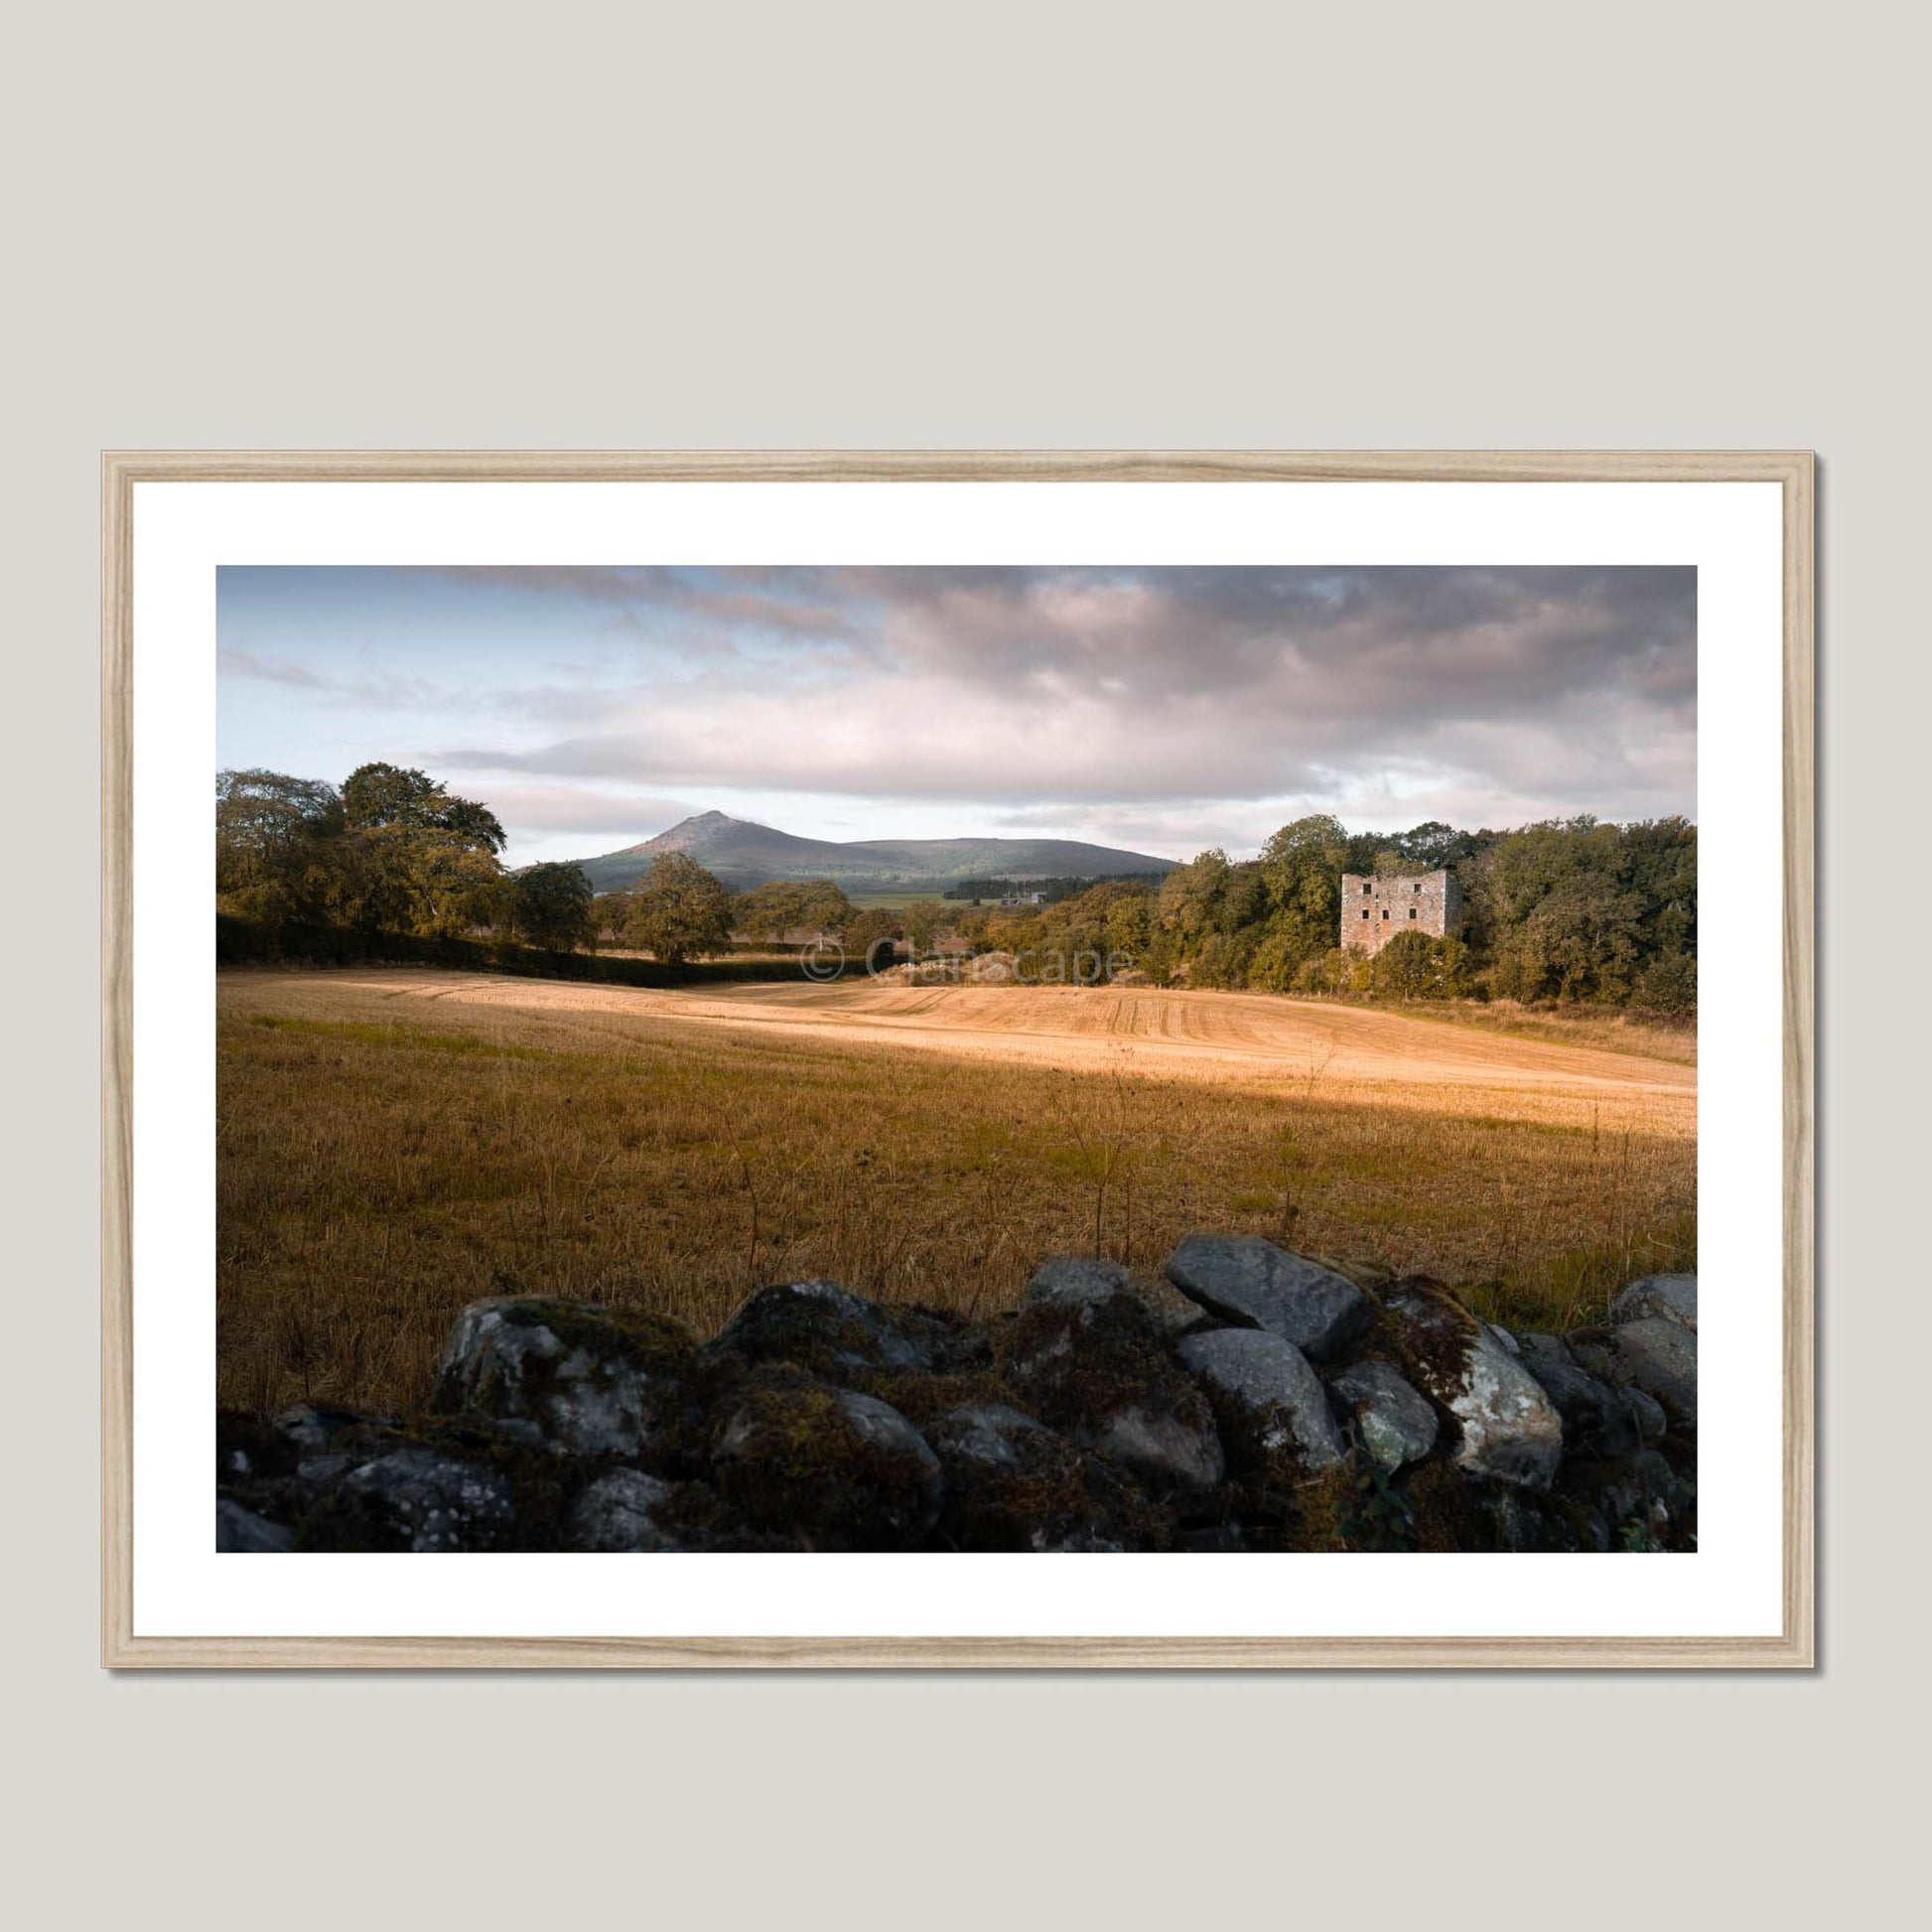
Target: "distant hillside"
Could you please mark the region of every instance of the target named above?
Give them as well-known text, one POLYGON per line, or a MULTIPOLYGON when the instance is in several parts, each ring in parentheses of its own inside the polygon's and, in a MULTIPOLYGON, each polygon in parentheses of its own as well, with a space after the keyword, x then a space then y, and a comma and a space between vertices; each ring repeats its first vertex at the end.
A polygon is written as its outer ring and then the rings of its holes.
POLYGON ((688 818, 656 837, 621 850, 578 862, 598 893, 626 890, 662 852, 684 852, 738 892, 776 880, 830 879, 850 891, 927 885, 936 893, 960 879, 994 876, 1012 880, 1166 872, 1176 862, 1150 855, 1069 840, 985 838, 837 842, 800 837, 714 811, 688 818))

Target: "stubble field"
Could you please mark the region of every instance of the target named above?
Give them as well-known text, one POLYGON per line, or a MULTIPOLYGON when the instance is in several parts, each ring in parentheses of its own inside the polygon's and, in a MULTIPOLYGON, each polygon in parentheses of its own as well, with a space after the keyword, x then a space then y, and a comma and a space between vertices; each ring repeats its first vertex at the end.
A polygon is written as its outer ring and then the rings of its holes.
POLYGON ((710 1332, 760 1282, 822 1274, 871 1296, 988 1311, 1013 1305, 1041 1252, 1096 1249, 1150 1271, 1180 1235, 1197 1226, 1258 1232, 1362 1269, 1430 1273, 1461 1286, 1479 1309, 1526 1323, 1578 1321, 1632 1273, 1695 1264, 1696 1072, 1686 1063, 1364 1010, 1247 995, 1090 989, 771 985, 671 992, 404 970, 223 973, 218 990, 219 1399, 260 1411, 299 1397, 376 1407, 420 1402, 450 1318, 469 1300, 513 1290, 652 1307, 710 1332))

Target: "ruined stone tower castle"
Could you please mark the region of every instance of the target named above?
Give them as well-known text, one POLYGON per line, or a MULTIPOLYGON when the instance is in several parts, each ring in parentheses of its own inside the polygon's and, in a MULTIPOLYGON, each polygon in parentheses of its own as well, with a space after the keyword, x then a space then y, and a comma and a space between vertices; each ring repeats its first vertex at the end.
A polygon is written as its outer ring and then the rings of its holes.
POLYGON ((1344 948, 1375 953, 1400 931, 1419 931, 1435 937, 1458 932, 1462 914, 1461 886, 1445 871, 1411 877, 1343 875, 1339 941, 1344 948))

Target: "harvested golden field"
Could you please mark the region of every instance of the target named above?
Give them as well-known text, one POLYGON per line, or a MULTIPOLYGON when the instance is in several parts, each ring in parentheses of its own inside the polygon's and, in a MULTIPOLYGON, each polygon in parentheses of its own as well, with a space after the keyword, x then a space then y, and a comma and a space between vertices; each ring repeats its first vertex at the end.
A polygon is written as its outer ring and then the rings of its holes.
POLYGON ((1669 1020, 1654 1016, 1583 1006, 1565 1008, 1529 1007, 1507 1000, 1484 1002, 1468 1000, 1449 1003, 1422 1002, 1387 1005, 1381 1010, 1433 1023, 1472 1028, 1522 1038, 1588 1047, 1693 1066, 1698 1062, 1696 1020, 1669 1020))
POLYGON ((421 1401, 440 1337, 465 1302, 509 1288, 650 1306, 709 1331, 760 1281, 824 1274, 872 1296, 990 1311, 1014 1303, 1039 1253, 1096 1249, 1149 1269, 1191 1227, 1255 1231, 1364 1268, 1428 1272, 1468 1288, 1477 1306, 1525 1321, 1574 1322, 1632 1273, 1695 1263, 1696 1073, 1686 1064, 1352 1008, 1246 995, 1103 989, 757 985, 685 993, 404 969, 223 974, 219 990, 219 1389, 224 1405, 261 1409, 301 1396, 373 1406, 421 1401))

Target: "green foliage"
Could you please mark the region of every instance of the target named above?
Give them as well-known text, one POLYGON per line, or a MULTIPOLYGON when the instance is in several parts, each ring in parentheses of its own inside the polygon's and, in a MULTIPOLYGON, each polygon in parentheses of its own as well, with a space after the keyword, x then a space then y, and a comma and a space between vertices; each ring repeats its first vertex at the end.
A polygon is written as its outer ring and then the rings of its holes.
MULTIPOLYGON (((856 913, 841 930, 841 943, 847 959, 858 965, 870 962, 878 948, 904 935, 904 923, 901 913, 896 908, 874 907, 856 913)), ((882 964, 891 962, 882 955, 882 964)))
POLYGON ((1092 886, 1077 896, 994 926, 991 936, 1017 952, 1032 952, 1039 962, 1053 961, 1067 982, 1094 984, 1108 977, 1108 960, 1121 959, 1139 967, 1154 931, 1155 899, 1148 883, 1124 881, 1092 886))
POLYGON ((708 871, 682 852, 661 853, 630 894, 610 896, 609 920, 622 943, 648 952, 662 962, 673 966, 729 950, 735 901, 730 892, 708 871))
POLYGON ((1324 996, 1422 1000, 1493 996, 1520 1001, 1632 1005, 1679 1016, 1696 1012, 1696 826, 1678 817, 1616 827, 1585 816, 1502 832, 1464 832, 1434 820, 1399 834, 1350 834, 1331 816, 1311 816, 1281 828, 1253 861, 1236 862, 1216 848, 1172 871, 1143 905, 1150 916, 1145 934, 1115 949, 1135 952, 1157 984, 1183 967, 1192 986, 1324 996), (1339 880, 1344 871, 1401 876, 1449 869, 1465 891, 1465 920, 1460 935, 1400 934, 1372 958, 1338 948, 1339 880))
POLYGON ((411 841, 406 880, 411 898, 406 929, 425 937, 459 937, 476 928, 495 926, 521 902, 520 883, 512 888, 491 852, 447 832, 423 834, 411 841))
POLYGON ((1682 1015, 1695 1012, 1697 1004, 1697 961, 1688 953, 1670 953, 1656 960, 1645 971, 1638 985, 1638 999, 1642 1006, 1665 1014, 1682 1015))
POLYGON ((1364 1457, 1358 1457, 1343 1475, 1335 1505, 1337 1527, 1343 1546, 1351 1550, 1406 1552, 1417 1549, 1413 1506, 1400 1490, 1392 1486, 1385 1472, 1364 1457))
POLYGON ((243 915, 270 921, 323 916, 330 900, 330 850, 342 842, 345 826, 341 796, 334 785, 257 768, 217 772, 215 812, 215 881, 217 896, 243 915))
POLYGON ((497 861, 505 836, 493 813, 419 770, 377 762, 360 766, 341 786, 259 769, 221 771, 216 780, 216 888, 223 909, 264 924, 309 923, 442 940, 501 927, 552 950, 594 944, 597 926, 672 965, 726 951, 733 928, 774 941, 795 930, 835 931, 854 962, 884 939, 909 937, 922 954, 950 927, 975 943, 1060 960, 1059 979, 1092 982, 1132 964, 1153 983, 1334 997, 1420 1000, 1490 996, 1529 1003, 1588 1003, 1691 1016, 1697 1008, 1697 827, 1681 817, 1616 826, 1584 816, 1505 831, 1466 832, 1432 820, 1400 834, 1350 834, 1333 816, 1310 815, 1281 828, 1249 862, 1213 848, 1158 878, 1049 882, 1066 891, 1039 907, 965 907, 934 898, 860 912, 833 881, 772 882, 736 899, 688 854, 664 854, 635 889, 595 902, 574 867, 537 867, 510 878, 497 861), (1400 934, 1372 958, 1337 946, 1341 873, 1405 874, 1448 868, 1464 890, 1464 925, 1460 935, 1400 934))
MULTIPOLYGON (((1696 828, 1679 817, 1619 827, 1580 816, 1494 836, 1460 871, 1465 890, 1470 941, 1488 953, 1490 988, 1506 998, 1627 1005, 1637 1001, 1653 967, 1666 958, 1694 956, 1696 928, 1696 828)), ((1695 1006, 1695 968, 1664 973, 1656 986, 1676 1013, 1695 1006)))
POLYGON ((1166 876, 1158 896, 1157 916, 1162 928, 1174 936, 1182 948, 1223 927, 1228 882, 1234 870, 1224 850, 1213 847, 1166 876))
POLYGON ((576 864, 546 863, 527 867, 513 876, 506 909, 507 921, 514 933, 527 944, 554 951, 567 952, 595 945, 597 925, 593 910, 593 893, 587 877, 576 864))
POLYGON ((260 769, 221 771, 216 778, 215 890, 222 904, 240 916, 271 923, 316 922, 428 937, 448 937, 496 922, 503 908, 504 876, 496 858, 505 836, 488 808, 455 795, 420 771, 373 763, 352 773, 343 787, 260 769))
POLYGON ((841 889, 828 879, 802 882, 773 881, 738 897, 732 909, 733 928, 755 939, 782 941, 791 930, 841 933, 855 914, 855 907, 841 889))
POLYGON ((1412 930, 1398 934, 1367 961, 1367 988, 1374 997, 1404 1000, 1440 999, 1465 997, 1471 992, 1467 947, 1456 935, 1434 936, 1412 930))
POLYGON ((956 910, 940 899, 928 897, 913 901, 901 910, 904 934, 918 954, 924 955, 930 952, 940 934, 951 927, 956 910))
POLYGON ((500 854, 506 838, 493 813, 479 803, 451 795, 443 783, 418 770, 374 761, 356 768, 343 784, 342 801, 347 825, 353 829, 400 827, 409 830, 430 830, 449 834, 461 844, 500 854))
MULTIPOLYGON (((1388 848, 1404 870, 1424 872, 1452 869, 1478 851, 1482 835, 1460 831, 1441 821, 1427 821, 1407 832, 1395 835, 1388 841, 1388 848)), ((1352 865, 1347 870, 1362 870, 1352 865)))

